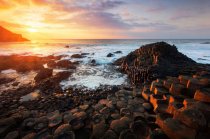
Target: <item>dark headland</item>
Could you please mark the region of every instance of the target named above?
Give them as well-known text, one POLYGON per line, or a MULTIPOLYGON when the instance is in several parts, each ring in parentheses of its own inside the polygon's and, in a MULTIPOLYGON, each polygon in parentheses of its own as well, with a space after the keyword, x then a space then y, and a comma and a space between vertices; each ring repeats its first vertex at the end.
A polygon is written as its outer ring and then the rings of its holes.
MULTIPOLYGON (((34 84, 25 86, 14 90, 8 90, 0 93, 0 138, 13 139, 34 139, 50 138, 61 139, 65 138, 72 139, 169 139, 210 139, 210 65, 197 63, 191 59, 179 52, 176 47, 163 42, 156 43, 145 45, 132 52, 126 56, 115 61, 112 66, 117 66, 120 71, 128 75, 128 79, 133 86, 107 86, 99 88, 95 90, 83 90, 71 88, 63 90, 59 85, 60 81, 64 80, 77 70, 77 66, 80 62, 74 62, 67 60, 62 60, 62 56, 50 56, 46 57, 26 56, 12 55, 14 56, 0 56, 0 70, 13 69, 18 72, 25 73, 31 71, 38 72, 34 79, 34 84), (28 94, 36 90, 41 90, 40 96, 33 100, 29 101, 20 101, 21 96, 28 94), (71 71, 66 71, 53 75, 53 68, 71 69, 71 71), (49 68, 45 68, 43 64, 47 64, 49 68)), ((12 82, 12 79, 0 77, 0 85, 8 82, 12 82)), ((82 60, 83 54, 76 56, 82 60)))
POLYGON ((1 26, 0 27, 0 42, 17 42, 30 41, 28 39, 24 38, 23 38, 21 34, 17 34, 10 31, 1 26))

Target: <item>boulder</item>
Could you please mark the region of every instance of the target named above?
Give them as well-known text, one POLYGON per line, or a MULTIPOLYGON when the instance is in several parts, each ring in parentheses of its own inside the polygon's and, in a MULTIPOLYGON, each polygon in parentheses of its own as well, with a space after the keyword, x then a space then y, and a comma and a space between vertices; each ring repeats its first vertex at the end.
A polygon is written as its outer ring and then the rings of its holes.
POLYGON ((116 51, 113 53, 117 54, 121 54, 123 52, 121 51, 116 51))
POLYGON ((106 55, 108 56, 106 57, 113 57, 115 55, 111 53, 110 53, 106 55))
POLYGON ((53 69, 43 68, 45 69, 40 70, 37 74, 34 79, 37 83, 43 80, 52 76, 53 74, 53 69))
POLYGON ((76 67, 71 61, 67 60, 61 60, 57 62, 56 65, 58 68, 72 69, 76 69, 76 67))
POLYGON ((84 56, 80 54, 74 54, 70 57, 73 58, 84 58, 84 56))

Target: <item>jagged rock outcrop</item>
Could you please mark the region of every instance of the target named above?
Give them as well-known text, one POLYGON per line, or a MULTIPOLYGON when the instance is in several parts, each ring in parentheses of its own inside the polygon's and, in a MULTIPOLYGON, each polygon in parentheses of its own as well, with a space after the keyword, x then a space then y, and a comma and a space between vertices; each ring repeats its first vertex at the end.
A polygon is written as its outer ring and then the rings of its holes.
POLYGON ((171 76, 176 76, 179 74, 185 74, 185 73, 189 74, 194 73, 194 72, 193 68, 196 66, 196 62, 186 56, 178 51, 176 47, 171 45, 164 42, 159 42, 155 43, 149 44, 143 46, 136 50, 130 53, 125 57, 121 58, 116 61, 115 60, 115 64, 120 66, 120 68, 123 72, 127 73, 132 83, 135 84, 146 81, 150 81, 152 80, 170 75, 171 76))
POLYGON ((24 38, 23 38, 21 34, 17 34, 10 31, 6 29, 1 26, 0 27, 0 42, 15 42, 30 41, 28 39, 24 38))

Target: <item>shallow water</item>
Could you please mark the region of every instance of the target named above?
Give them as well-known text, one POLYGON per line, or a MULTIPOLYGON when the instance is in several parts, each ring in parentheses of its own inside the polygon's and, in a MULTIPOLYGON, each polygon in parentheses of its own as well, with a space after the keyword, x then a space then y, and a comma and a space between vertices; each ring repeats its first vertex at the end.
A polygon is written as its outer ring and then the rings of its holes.
MULTIPOLYGON (((110 68, 109 64, 121 57, 126 55, 132 51, 138 48, 142 45, 155 42, 161 41, 165 41, 171 44, 175 44, 179 51, 183 53, 197 62, 202 63, 210 63, 210 44, 205 42, 210 42, 210 40, 40 40, 42 41, 37 41, 18 43, 0 43, 0 55, 9 55, 13 54, 45 56, 50 55, 67 55, 62 59, 68 59, 72 61, 82 61, 82 62, 73 75, 68 80, 61 82, 61 87, 65 88, 69 86, 75 86, 91 88, 93 89, 98 87, 100 85, 116 85, 127 84, 127 77, 118 72, 111 68, 110 68), (77 53, 89 53, 86 58, 80 59, 72 59, 71 55, 77 53), (122 51, 122 54, 116 54, 112 57, 106 57, 108 53, 112 53, 116 51, 122 51), (94 59, 96 60, 97 66, 90 66, 90 61, 94 59), (66 48, 67 44, 70 48, 66 48)), ((6 71, 9 72, 15 72, 13 71, 6 71)))
POLYGON ((32 92, 24 96, 22 96, 20 100, 21 102, 33 100, 37 99, 40 95, 40 93, 37 89, 37 91, 32 92))

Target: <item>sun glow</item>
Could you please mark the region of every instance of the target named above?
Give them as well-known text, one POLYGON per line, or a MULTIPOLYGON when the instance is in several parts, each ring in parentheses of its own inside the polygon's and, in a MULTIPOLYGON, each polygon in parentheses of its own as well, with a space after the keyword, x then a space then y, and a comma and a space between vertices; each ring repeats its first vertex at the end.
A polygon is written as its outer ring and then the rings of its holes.
POLYGON ((33 33, 37 32, 38 30, 34 28, 28 28, 28 32, 33 33))

